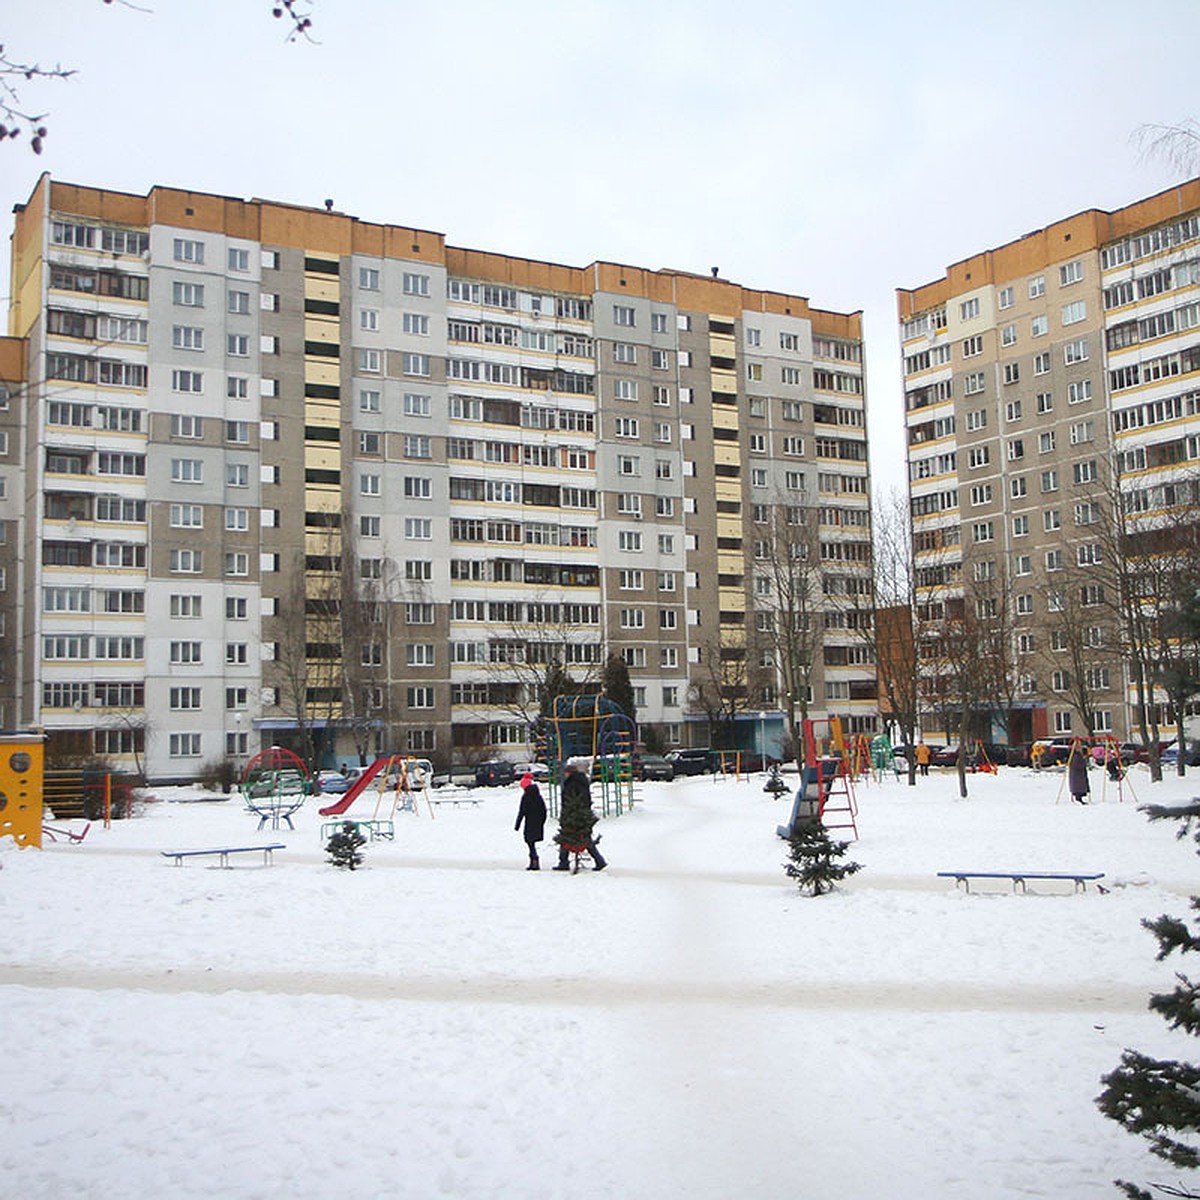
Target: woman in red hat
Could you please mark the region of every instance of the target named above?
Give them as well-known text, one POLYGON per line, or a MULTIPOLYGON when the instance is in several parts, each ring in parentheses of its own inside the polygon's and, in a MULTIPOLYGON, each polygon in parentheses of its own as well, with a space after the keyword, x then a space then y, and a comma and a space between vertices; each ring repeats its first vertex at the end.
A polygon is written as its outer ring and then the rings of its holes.
POLYGON ((522 796, 516 822, 514 827, 518 832, 524 822, 524 836, 529 852, 529 864, 526 870, 540 870, 540 864, 536 845, 544 838, 544 826, 547 812, 545 802, 536 783, 529 772, 521 778, 522 796))

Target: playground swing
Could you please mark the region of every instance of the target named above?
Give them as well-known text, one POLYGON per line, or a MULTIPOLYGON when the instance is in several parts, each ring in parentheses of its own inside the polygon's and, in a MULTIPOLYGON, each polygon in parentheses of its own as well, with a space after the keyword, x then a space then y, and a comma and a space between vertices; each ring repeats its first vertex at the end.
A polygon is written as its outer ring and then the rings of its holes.
POLYGON ((1065 770, 1056 795, 1056 804, 1060 801, 1069 776, 1071 763, 1078 753, 1086 754, 1089 762, 1099 762, 1103 767, 1101 786, 1101 803, 1107 798, 1107 789, 1110 782, 1117 784, 1118 802, 1124 803, 1124 790, 1127 785, 1135 804, 1139 801, 1128 775, 1128 764, 1122 760, 1119 742, 1110 734, 1087 737, 1080 736, 1073 739, 1065 766, 1065 770), (1102 758, 1095 754, 1096 749, 1102 750, 1102 758))

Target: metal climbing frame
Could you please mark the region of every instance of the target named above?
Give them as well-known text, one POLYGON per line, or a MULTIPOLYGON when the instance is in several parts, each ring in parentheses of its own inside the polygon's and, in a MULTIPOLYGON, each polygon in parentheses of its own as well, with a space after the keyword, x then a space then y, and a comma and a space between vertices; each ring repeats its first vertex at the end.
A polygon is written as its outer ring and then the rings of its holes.
POLYGON ((550 813, 556 816, 563 766, 569 758, 589 757, 593 763, 592 780, 600 784, 602 816, 621 815, 626 807, 634 802, 633 758, 637 742, 637 725, 614 703, 601 695, 560 695, 552 702, 546 734, 546 757, 550 765, 550 813))

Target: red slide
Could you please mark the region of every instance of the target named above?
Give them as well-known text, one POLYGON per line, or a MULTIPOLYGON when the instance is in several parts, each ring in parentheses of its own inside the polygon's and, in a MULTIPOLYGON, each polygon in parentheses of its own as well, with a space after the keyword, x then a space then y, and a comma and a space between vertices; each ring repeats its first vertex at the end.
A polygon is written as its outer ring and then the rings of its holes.
POLYGON ((344 794, 334 803, 318 810, 321 816, 344 814, 373 779, 384 770, 395 760, 388 757, 378 759, 363 771, 344 794))

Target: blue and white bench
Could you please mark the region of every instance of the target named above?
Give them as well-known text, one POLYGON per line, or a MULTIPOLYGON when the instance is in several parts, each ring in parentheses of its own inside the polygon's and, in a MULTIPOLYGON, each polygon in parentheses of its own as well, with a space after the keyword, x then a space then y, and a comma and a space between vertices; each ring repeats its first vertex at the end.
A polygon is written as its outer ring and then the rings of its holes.
POLYGON ((164 857, 173 858, 176 866, 181 866, 184 858, 208 856, 219 856, 219 866, 226 868, 230 867, 229 859, 231 855, 259 852, 263 853, 263 865, 271 865, 273 861, 273 851, 286 848, 285 844, 269 844, 267 845, 224 847, 181 850, 165 850, 161 852, 164 857))
POLYGON ((1000 879, 1011 880, 1013 891, 1027 892, 1026 881, 1072 881, 1076 892, 1086 891, 1087 882, 1096 881, 1104 877, 1103 872, 1041 871, 942 871, 937 873, 939 877, 954 878, 957 886, 962 885, 965 891, 970 892, 970 879, 1000 879))

